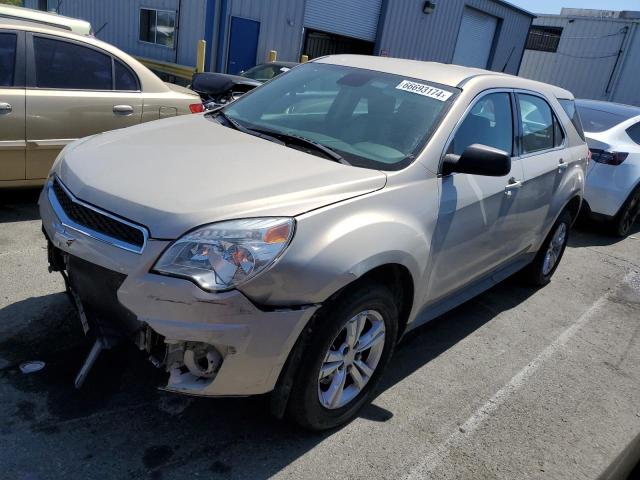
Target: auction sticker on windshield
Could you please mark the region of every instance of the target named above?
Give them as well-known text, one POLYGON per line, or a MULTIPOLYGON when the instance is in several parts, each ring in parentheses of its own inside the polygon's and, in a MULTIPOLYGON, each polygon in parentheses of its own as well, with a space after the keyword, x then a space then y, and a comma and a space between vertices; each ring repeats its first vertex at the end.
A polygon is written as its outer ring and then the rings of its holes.
POLYGON ((424 84, 414 82, 406 80, 403 81, 395 87, 398 89, 417 94, 425 96, 438 100, 442 101, 446 101, 452 94, 452 93, 441 89, 424 84))

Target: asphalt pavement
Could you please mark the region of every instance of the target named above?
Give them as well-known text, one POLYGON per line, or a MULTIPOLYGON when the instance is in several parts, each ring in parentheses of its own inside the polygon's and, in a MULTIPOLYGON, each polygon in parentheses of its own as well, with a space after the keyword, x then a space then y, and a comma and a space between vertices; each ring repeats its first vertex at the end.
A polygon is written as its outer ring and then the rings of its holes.
POLYGON ((629 238, 622 240, 605 235, 598 226, 573 231, 565 256, 550 285, 540 290, 523 287, 512 278, 407 336, 400 344, 374 401, 357 419, 339 430, 317 434, 302 431, 268 416, 266 397, 227 399, 197 399, 168 394, 155 388, 163 376, 133 348, 121 348, 102 354, 81 391, 73 390, 73 379, 90 346, 64 292, 61 276, 47 272, 46 248, 35 203, 37 191, 0 192, 0 479, 208 478, 259 479, 269 478, 526 479, 580 479, 615 478, 640 457, 640 224, 629 238), (46 362, 45 369, 27 376, 19 371, 19 363, 36 359, 46 362))

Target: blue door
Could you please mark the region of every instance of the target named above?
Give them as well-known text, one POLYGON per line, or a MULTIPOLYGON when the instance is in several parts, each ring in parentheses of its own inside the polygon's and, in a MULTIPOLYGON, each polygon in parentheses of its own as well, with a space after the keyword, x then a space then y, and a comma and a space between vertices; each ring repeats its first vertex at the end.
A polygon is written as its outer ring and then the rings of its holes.
POLYGON ((250 68, 256 65, 258 42, 260 27, 260 22, 238 17, 231 17, 231 24, 229 48, 227 64, 227 72, 231 74, 237 74, 250 68))

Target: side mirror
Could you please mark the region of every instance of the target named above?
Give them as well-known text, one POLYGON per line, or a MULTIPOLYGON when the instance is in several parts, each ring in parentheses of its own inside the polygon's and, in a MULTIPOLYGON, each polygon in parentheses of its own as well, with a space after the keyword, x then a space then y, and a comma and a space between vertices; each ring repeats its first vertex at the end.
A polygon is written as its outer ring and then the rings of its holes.
POLYGON ((465 149, 462 155, 446 154, 443 160, 442 171, 443 176, 453 173, 463 173, 487 176, 504 176, 510 173, 511 169, 511 156, 506 152, 489 146, 478 144, 472 144, 465 149))

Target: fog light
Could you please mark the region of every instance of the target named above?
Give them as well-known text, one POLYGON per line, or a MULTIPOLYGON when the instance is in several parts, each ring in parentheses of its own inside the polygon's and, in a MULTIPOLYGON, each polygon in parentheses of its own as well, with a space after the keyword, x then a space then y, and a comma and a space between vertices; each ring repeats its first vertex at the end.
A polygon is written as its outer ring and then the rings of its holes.
POLYGON ((203 343, 198 343, 188 347, 185 351, 183 360, 184 364, 192 375, 204 378, 214 378, 222 362, 222 355, 211 345, 203 343))

